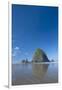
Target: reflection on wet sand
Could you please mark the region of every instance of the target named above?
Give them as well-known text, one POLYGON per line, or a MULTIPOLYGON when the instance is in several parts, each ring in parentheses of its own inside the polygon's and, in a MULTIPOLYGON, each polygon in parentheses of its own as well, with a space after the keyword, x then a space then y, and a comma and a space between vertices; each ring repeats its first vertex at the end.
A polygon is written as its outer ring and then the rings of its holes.
POLYGON ((32 74, 37 78, 42 79, 46 73, 48 69, 49 64, 32 64, 32 74))
POLYGON ((38 64, 34 63, 32 64, 13 64, 12 69, 12 85, 21 85, 30 84, 34 84, 47 83, 54 83, 58 82, 58 68, 57 64, 52 63, 54 64, 50 63, 52 64, 42 64, 36 63, 38 64))

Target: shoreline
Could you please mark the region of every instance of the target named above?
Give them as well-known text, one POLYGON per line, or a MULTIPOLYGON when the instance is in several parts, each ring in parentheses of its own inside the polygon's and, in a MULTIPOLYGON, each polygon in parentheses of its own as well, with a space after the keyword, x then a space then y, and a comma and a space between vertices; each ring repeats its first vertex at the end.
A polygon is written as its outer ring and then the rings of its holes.
POLYGON ((31 62, 27 63, 12 63, 12 65, 19 64, 48 64, 57 63, 59 62, 40 62, 42 63, 36 62, 38 63, 34 62, 33 63, 31 62))

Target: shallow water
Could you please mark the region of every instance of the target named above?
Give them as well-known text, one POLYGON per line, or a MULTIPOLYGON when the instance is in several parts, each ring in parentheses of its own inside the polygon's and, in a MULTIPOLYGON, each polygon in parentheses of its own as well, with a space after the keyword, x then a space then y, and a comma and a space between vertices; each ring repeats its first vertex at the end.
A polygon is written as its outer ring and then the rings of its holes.
POLYGON ((19 85, 32 84, 37 84, 50 83, 57 83, 58 81, 58 67, 57 63, 47 63, 43 64, 45 63, 41 64, 37 63, 39 64, 13 64, 12 67, 12 85, 19 85))

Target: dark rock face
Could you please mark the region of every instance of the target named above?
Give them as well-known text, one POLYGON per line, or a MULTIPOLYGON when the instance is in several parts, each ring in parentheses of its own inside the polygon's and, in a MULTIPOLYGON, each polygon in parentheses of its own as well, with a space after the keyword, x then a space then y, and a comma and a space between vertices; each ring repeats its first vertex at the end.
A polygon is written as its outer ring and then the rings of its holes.
POLYGON ((49 62, 48 58, 44 51, 42 49, 38 48, 38 50, 37 48, 34 54, 32 62, 49 62))

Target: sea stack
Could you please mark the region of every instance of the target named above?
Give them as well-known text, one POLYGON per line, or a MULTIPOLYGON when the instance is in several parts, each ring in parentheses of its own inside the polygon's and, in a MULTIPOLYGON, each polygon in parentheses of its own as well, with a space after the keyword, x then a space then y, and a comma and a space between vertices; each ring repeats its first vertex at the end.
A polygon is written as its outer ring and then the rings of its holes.
POLYGON ((43 50, 39 48, 38 47, 34 53, 33 57, 32 62, 49 62, 49 60, 47 56, 43 50))

